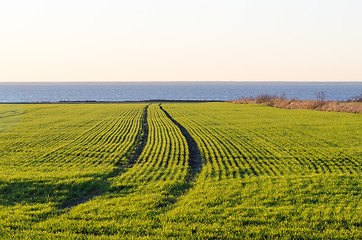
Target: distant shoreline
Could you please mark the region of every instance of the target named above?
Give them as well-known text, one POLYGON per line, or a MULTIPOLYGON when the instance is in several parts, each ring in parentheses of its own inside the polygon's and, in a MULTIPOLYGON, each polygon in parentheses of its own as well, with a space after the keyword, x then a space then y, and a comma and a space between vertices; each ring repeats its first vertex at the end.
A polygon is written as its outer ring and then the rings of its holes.
POLYGON ((127 81, 121 82, 103 81, 94 81, 84 82, 80 81, 58 82, 60 81, 54 82, 9 82, 3 81, 5 82, 0 82, 0 85, 265 85, 263 84, 272 85, 319 85, 325 85, 323 84, 332 85, 355 85, 361 84, 362 86, 362 81, 345 81, 347 82, 339 81, 143 81, 131 82, 127 81))
POLYGON ((152 100, 131 101, 97 101, 93 100, 77 101, 58 101, 52 102, 48 101, 32 102, 0 102, 0 104, 102 104, 123 103, 194 103, 215 102, 226 102, 228 101, 216 100, 171 100, 155 99, 150 99, 152 100))

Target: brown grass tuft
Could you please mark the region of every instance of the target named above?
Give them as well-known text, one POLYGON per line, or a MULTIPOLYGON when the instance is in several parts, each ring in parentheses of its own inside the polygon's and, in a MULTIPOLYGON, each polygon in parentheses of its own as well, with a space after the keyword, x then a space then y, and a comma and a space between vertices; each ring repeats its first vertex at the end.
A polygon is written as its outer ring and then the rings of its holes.
POLYGON ((253 104, 257 103, 262 104, 266 104, 272 107, 282 108, 289 109, 310 109, 322 111, 347 112, 352 113, 357 113, 362 114, 362 101, 352 101, 344 102, 332 101, 318 100, 320 101, 310 100, 287 99, 283 96, 280 97, 273 95, 262 94, 256 98, 244 98, 236 100, 230 102, 236 103, 247 104, 253 104))

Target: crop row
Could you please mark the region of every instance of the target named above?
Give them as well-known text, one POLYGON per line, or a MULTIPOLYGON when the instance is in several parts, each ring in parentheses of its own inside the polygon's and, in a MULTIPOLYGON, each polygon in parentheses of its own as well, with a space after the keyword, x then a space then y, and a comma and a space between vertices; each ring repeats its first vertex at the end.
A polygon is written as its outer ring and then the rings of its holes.
POLYGON ((361 238, 361 165, 362 119, 356 115, 299 110, 301 111, 277 109, 259 105, 240 105, 225 103, 163 103, 162 108, 157 104, 151 104, 145 108, 145 104, 100 104, 26 106, 4 109, 1 129, 0 140, 5 153, 1 157, 3 170, 13 169, 17 171, 0 171, 0 238, 10 238, 87 239, 166 239, 170 238, 201 239, 262 239, 283 238, 294 239, 361 238), (190 141, 185 129, 196 142, 203 159, 202 171, 195 177, 190 177, 189 152, 190 141), (140 151, 126 169, 121 166, 134 151, 140 151), (147 128, 147 142, 139 141, 139 135, 147 128), (47 173, 40 178, 33 177, 42 171, 47 173), (28 178, 24 180, 19 173, 27 174, 28 178), (19 118, 16 125, 9 120, 19 118), (143 123, 147 115, 147 124, 143 123))
POLYGON ((2 150, 2 165, 7 168, 24 169, 30 168, 29 173, 39 171, 44 173, 49 172, 58 173, 61 168, 72 169, 78 171, 85 167, 92 172, 94 170, 103 172, 115 166, 114 165, 128 160, 124 158, 128 150, 133 145, 136 136, 139 131, 144 107, 146 105, 137 104, 133 105, 107 105, 102 108, 96 105, 44 105, 40 110, 31 104, 24 107, 26 112, 18 119, 12 119, 17 123, 12 128, 0 135, 0 139, 2 150))
POLYGON ((187 168, 188 154, 188 150, 186 141, 180 130, 172 122, 160 109, 158 105, 152 104, 148 109, 148 129, 149 131, 146 145, 137 162, 128 172, 122 175, 119 181, 123 184, 139 182, 143 182, 143 184, 159 182, 170 182, 184 179, 187 168))
POLYGON ((174 118, 186 127, 195 139, 204 157, 205 167, 203 173, 204 179, 219 179, 239 177, 244 175, 255 176, 267 175, 274 176, 289 174, 340 173, 358 174, 362 171, 361 154, 358 142, 353 139, 361 138, 346 127, 342 127, 346 120, 342 118, 339 124, 328 124, 328 132, 324 132, 323 125, 316 129, 311 130, 307 127, 318 127, 318 121, 329 121, 321 117, 312 120, 307 118, 301 119, 296 119, 292 112, 282 114, 280 119, 270 119, 268 113, 262 114, 258 108, 259 119, 254 116, 247 115, 256 109, 245 107, 238 111, 232 112, 219 108, 215 103, 218 112, 214 114, 215 108, 208 108, 201 104, 183 104, 166 104, 165 108, 174 118), (351 136, 351 139, 345 139, 346 134, 351 136), (244 114, 246 118, 238 118, 244 114), (340 135, 345 141, 341 142, 340 135), (349 144, 356 144, 355 148, 349 144), (226 114, 228 119, 221 115, 226 114), (346 145, 350 146, 347 150, 346 145))
POLYGON ((328 113, 302 110, 298 111, 278 109, 260 105, 238 105, 223 103, 204 103, 202 104, 162 104, 168 113, 188 130, 199 146, 204 162, 202 170, 193 188, 178 201, 172 209, 164 214, 163 219, 164 229, 159 233, 176 238, 215 239, 358 239, 362 237, 361 167, 362 163, 361 147, 362 139, 362 117, 352 114, 328 113))
POLYGON ((157 104, 150 104, 147 110, 148 134, 147 142, 137 162, 125 172, 113 178, 109 179, 111 191, 104 195, 95 198, 78 206, 71 208, 66 215, 61 215, 56 218, 52 218, 37 225, 35 229, 57 233, 64 232, 73 234, 81 232, 88 234, 115 234, 123 231, 123 237, 129 233, 131 237, 134 231, 139 231, 139 234, 146 232, 150 233, 160 228, 159 221, 159 217, 166 209, 171 208, 178 198, 187 188, 185 181, 188 171, 188 150, 186 141, 179 128, 173 124, 157 104))

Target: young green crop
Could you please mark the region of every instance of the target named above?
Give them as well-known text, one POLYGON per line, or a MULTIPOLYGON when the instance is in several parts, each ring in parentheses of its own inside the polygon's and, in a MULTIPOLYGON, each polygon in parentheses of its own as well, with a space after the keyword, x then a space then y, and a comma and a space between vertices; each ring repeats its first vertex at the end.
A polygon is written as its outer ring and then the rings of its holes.
POLYGON ((56 216, 45 219, 35 225, 30 229, 52 234, 51 236, 62 234, 70 235, 75 234, 100 236, 105 235, 117 235, 121 233, 123 237, 131 237, 136 235, 143 236, 156 233, 160 226, 159 217, 173 205, 188 186, 186 181, 188 166, 188 153, 186 141, 180 131, 164 113, 158 105, 151 105, 148 109, 148 140, 137 162, 125 172, 108 179, 110 186, 107 192, 87 202, 59 212, 56 216))
POLYGON ((317 112, 305 110, 292 110, 276 109, 261 105, 241 105, 218 103, 208 104, 163 104, 166 111, 189 131, 197 143, 204 158, 203 168, 193 189, 178 202, 172 211, 167 212, 164 216, 164 222, 168 224, 169 236, 192 238, 253 239, 273 239, 277 238, 294 239, 356 239, 362 237, 362 180, 361 176, 362 156, 362 116, 353 114, 317 112))
POLYGON ((130 105, 113 104, 107 105, 51 105, 0 105, 0 112, 4 114, 16 110, 16 114, 0 119, 0 125, 3 131, 0 135, 0 141, 2 148, 2 154, 0 158, 0 200, 1 208, 0 227, 6 229, 26 229, 38 222, 59 214, 61 208, 81 202, 93 196, 109 190, 110 184, 107 180, 107 176, 114 172, 124 171, 122 165, 114 163, 127 160, 123 158, 134 142, 139 129, 142 110, 145 106, 140 104, 130 105))
POLYGON ((362 132, 361 125, 362 121, 361 115, 337 113, 330 113, 302 110, 293 110, 277 109, 259 105, 215 104, 165 104, 164 108, 182 124, 188 129, 195 139, 204 155, 205 160, 203 173, 206 180, 210 177, 214 180, 237 177, 252 176, 304 175, 318 173, 355 174, 360 175, 362 171, 361 152, 362 132))
POLYGON ((193 239, 362 239, 362 145, 362 116, 356 114, 277 109, 261 105, 244 105, 225 103, 162 103, 162 108, 155 104, 115 104, 56 104, 0 105, 0 238, 59 239, 165 239, 170 238, 193 239), (178 124, 187 130, 198 146, 203 162, 201 171, 190 169, 189 144, 178 124), (143 143, 139 136, 147 132, 147 141, 143 143), (135 154, 134 148, 143 152, 135 154), (147 116, 147 123, 142 121, 147 116))

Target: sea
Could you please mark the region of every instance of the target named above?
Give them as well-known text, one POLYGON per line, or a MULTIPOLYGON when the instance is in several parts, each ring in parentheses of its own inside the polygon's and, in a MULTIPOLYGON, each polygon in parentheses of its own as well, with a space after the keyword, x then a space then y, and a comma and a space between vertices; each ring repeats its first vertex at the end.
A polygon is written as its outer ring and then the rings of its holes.
POLYGON ((82 83, 78 82, 66 83, 43 83, 0 83, 0 103, 24 103, 90 101, 108 102, 137 101, 157 100, 214 101, 225 101, 243 98, 256 97, 261 94, 282 95, 282 94, 288 98, 307 99, 316 99, 317 93, 323 92, 327 100, 334 100, 345 101, 362 95, 362 82, 116 82, 94 82, 82 83))

